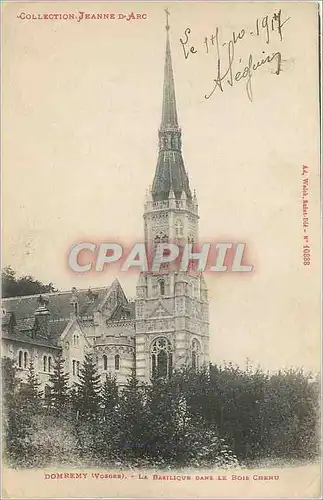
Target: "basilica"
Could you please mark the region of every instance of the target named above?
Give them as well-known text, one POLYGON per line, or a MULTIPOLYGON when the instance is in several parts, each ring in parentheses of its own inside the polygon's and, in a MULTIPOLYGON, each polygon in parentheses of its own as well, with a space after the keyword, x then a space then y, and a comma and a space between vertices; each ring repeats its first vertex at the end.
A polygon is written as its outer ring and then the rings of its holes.
MULTIPOLYGON (((2 355, 15 360, 19 375, 23 379, 27 377, 29 361, 33 360, 35 370, 46 393, 55 358, 60 351, 65 361, 65 369, 69 374, 71 383, 75 382, 86 353, 92 353, 102 378, 109 373, 116 377, 119 386, 123 386, 134 368, 139 382, 149 382, 154 373, 168 378, 174 369, 188 366, 198 369, 209 362, 209 338, 208 293, 203 275, 192 268, 184 272, 165 264, 160 272, 149 271, 140 273, 136 289, 135 300, 130 301, 126 296, 118 280, 105 287, 88 289, 75 289, 33 296, 14 297, 3 300, 2 337, 2 355)), ((166 31, 166 45, 161 125, 159 129, 159 151, 152 187, 148 190, 144 207, 144 236, 147 249, 153 249, 157 243, 171 241, 180 246, 189 243, 194 244, 198 239, 198 204, 196 196, 191 190, 189 180, 183 160, 181 132, 178 121, 169 35, 169 25, 167 20, 166 31)))

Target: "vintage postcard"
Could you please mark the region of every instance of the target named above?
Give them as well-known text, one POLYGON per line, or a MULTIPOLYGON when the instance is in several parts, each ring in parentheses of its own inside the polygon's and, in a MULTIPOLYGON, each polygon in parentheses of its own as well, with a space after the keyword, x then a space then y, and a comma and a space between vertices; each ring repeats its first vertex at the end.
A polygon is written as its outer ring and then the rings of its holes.
POLYGON ((56 2, 3 2, 2 7, 3 42, 2 47, 2 370, 2 498, 109 498, 320 498, 321 249, 320 225, 320 5, 316 2, 56 2))

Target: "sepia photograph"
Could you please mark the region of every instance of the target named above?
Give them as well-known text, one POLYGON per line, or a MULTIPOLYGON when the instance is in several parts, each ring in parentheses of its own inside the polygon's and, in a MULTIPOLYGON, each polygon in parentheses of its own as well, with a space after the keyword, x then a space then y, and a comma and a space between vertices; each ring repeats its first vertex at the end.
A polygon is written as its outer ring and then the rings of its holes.
POLYGON ((2 496, 10 498, 321 498, 321 296, 320 179, 320 6, 318 2, 7 2, 2 3, 2 307, 2 496))

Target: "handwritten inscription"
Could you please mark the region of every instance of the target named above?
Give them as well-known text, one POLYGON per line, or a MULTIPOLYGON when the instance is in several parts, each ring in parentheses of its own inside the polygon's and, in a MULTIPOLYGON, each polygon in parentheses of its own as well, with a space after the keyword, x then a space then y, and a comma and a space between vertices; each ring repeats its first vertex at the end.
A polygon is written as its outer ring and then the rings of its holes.
MULTIPOLYGON (((278 75, 281 73, 282 55, 280 51, 271 52, 262 50, 260 57, 256 57, 250 53, 245 62, 237 54, 237 48, 245 39, 251 36, 258 37, 260 41, 264 41, 267 46, 271 43, 274 37, 278 37, 279 42, 283 42, 283 29, 290 18, 289 16, 283 21, 281 9, 271 15, 267 15, 262 18, 255 20, 251 29, 242 28, 241 30, 232 32, 229 39, 222 41, 220 35, 220 28, 216 27, 215 32, 210 35, 205 37, 203 43, 203 50, 208 54, 215 56, 216 68, 216 73, 211 90, 204 97, 208 100, 218 89, 222 92, 228 87, 232 87, 238 83, 244 81, 248 98, 252 103, 253 99, 252 79, 255 72, 264 65, 273 64, 274 74, 278 75)), ((201 51, 191 41, 191 30, 189 27, 184 30, 184 36, 180 38, 181 45, 185 59, 194 56, 201 51)))

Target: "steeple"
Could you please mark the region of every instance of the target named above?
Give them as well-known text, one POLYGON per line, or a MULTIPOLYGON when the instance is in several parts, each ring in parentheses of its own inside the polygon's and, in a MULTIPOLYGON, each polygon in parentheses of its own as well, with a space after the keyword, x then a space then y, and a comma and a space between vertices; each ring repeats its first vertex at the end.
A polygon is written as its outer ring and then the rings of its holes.
POLYGON ((169 31, 170 27, 168 21, 169 12, 166 8, 165 10, 167 18, 166 25, 166 51, 164 71, 163 101, 162 110, 162 119, 160 129, 161 131, 174 130, 178 130, 178 124, 176 104, 174 81, 173 74, 171 54, 170 47, 169 35, 169 31))
MULTIPOLYGON (((152 269, 141 273, 137 284, 135 305, 136 313, 135 339, 136 343, 136 377, 142 382, 149 382, 154 375, 165 377, 170 376, 173 369, 177 370, 185 366, 191 366, 195 369, 208 364, 209 339, 207 294, 202 276, 190 268, 187 273, 174 265, 165 264, 157 271, 152 269), (192 313, 187 320, 187 311, 192 313)), ((152 187, 146 195, 143 217, 145 245, 149 255, 155 257, 159 243, 174 243, 182 248, 188 243, 195 245, 198 241, 198 229, 199 221, 197 197, 191 193, 181 151, 181 130, 179 126, 176 104, 170 42, 169 13, 166 9, 166 49, 164 71, 163 97, 159 133, 159 148, 157 165, 152 187)))
POLYGON ((170 190, 173 190, 176 199, 180 199, 183 191, 184 191, 188 200, 192 200, 188 177, 185 168, 181 152, 181 132, 178 123, 173 72, 171 54, 169 35, 170 28, 168 20, 169 16, 169 12, 165 8, 166 16, 166 50, 164 70, 163 100, 162 107, 162 118, 159 133, 159 153, 155 175, 152 187, 152 196, 154 201, 159 201, 168 200, 170 190))

